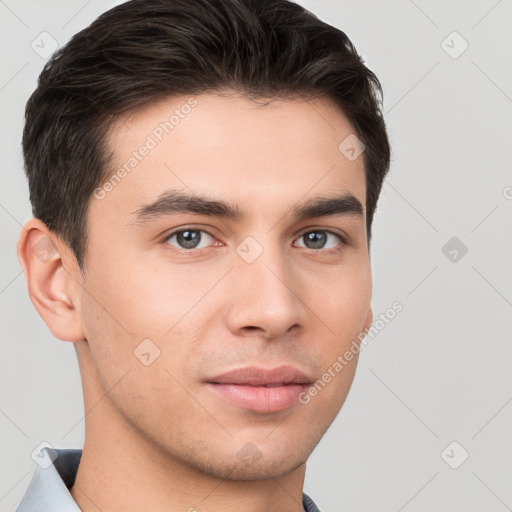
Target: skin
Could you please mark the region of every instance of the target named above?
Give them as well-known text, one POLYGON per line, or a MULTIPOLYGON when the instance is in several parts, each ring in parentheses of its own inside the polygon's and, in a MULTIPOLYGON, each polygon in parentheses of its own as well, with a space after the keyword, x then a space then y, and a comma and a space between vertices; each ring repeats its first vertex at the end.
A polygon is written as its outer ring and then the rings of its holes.
MULTIPOLYGON (((306 460, 340 411, 353 381, 358 355, 308 404, 297 403, 284 411, 269 414, 251 412, 211 393, 202 380, 231 369, 252 364, 267 368, 289 363, 317 380, 371 323, 371 275, 364 215, 325 216, 298 222, 289 213, 296 204, 313 197, 351 192, 364 206, 366 194, 363 157, 350 161, 338 149, 338 144, 355 131, 341 110, 328 99, 273 101, 264 106, 239 95, 196 95, 197 105, 104 199, 92 198, 88 212, 88 243, 84 277, 69 247, 37 218, 26 222, 17 246, 32 302, 54 335, 75 345, 83 384, 86 434, 81 463, 71 494, 83 511, 196 511, 300 512, 306 460), (145 225, 135 224, 133 212, 171 188, 238 204, 246 216, 241 221, 194 214, 170 214, 145 225), (206 230, 199 249, 185 249, 168 233, 180 227, 206 230), (307 248, 303 233, 323 230, 345 234, 347 244, 331 234, 326 246, 340 250, 329 255, 326 248, 307 248), (264 250, 250 265, 235 250, 248 235, 252 236, 264 250), (143 339, 151 339, 161 354, 147 367, 133 353, 143 339), (50 258, 43 262, 32 251, 42 238, 51 244, 50 258), (251 462, 236 455, 250 442, 259 455, 251 462)), ((118 168, 141 146, 154 128, 190 98, 182 96, 160 101, 124 116, 114 127, 109 140, 118 168)))

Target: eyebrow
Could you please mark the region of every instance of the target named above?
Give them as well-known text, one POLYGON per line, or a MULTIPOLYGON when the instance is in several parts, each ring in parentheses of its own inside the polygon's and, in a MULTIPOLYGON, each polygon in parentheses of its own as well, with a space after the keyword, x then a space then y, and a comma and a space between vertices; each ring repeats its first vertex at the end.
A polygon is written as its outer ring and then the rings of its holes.
MULTIPOLYGON (((145 205, 131 213, 136 216, 134 223, 139 224, 145 224, 149 222, 168 215, 190 213, 217 217, 234 220, 241 220, 245 217, 243 211, 238 205, 175 190, 169 190, 162 193, 155 201, 145 205)), ((292 216, 298 221, 317 217, 330 216, 352 215, 363 217, 364 209, 360 201, 350 193, 346 193, 340 196, 332 197, 315 197, 295 206, 292 210, 292 216)))

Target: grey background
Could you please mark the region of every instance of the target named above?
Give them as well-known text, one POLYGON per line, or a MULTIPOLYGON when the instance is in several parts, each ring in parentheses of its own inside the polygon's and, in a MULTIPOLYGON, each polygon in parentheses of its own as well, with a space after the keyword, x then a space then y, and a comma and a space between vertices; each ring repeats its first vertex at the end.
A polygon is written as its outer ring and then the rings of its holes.
MULTIPOLYGON (((511 328, 512 298, 512 194, 511 151, 512 135, 511 0, 453 1, 427 0, 363 1, 310 0, 300 2, 326 21, 346 31, 382 83, 385 95, 384 110, 393 148, 392 170, 382 192, 375 222, 372 255, 374 282, 373 307, 376 318, 398 300, 404 309, 363 349, 355 381, 340 414, 309 460, 305 488, 323 511, 512 511, 512 367, 511 328), (452 56, 463 48, 459 36, 446 37, 456 30, 470 46, 457 59, 452 56), (470 456, 457 470, 448 466, 460 462, 464 449, 470 456), (458 445, 443 458, 440 453, 455 440, 458 445), (456 245, 441 251, 453 236, 456 245), (462 257, 461 242, 468 248, 462 257)), ((57 447, 82 447, 84 431, 82 394, 77 363, 72 345, 54 338, 31 304, 15 251, 20 225, 31 217, 20 147, 24 105, 45 62, 30 45, 45 30, 60 44, 118 2, 101 0, 45 1, 0 0, 1 67, 0 96, 2 117, 0 211, 1 234, 0 291, 0 427, 1 431, 0 512, 15 510, 36 466, 30 454, 43 440, 57 447)))

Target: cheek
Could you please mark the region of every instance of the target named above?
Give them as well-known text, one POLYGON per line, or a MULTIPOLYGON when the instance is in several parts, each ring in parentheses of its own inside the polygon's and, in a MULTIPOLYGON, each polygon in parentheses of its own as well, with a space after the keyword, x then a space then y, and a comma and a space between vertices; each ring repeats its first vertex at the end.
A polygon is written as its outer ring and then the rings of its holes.
MULTIPOLYGON (((136 384, 131 399, 140 404, 141 396, 150 396, 163 392, 162 384, 176 386, 166 368, 182 382, 183 378, 179 373, 193 354, 188 341, 196 338, 200 323, 191 321, 198 308, 187 315, 197 300, 194 288, 188 287, 182 274, 180 282, 175 280, 170 284, 164 279, 149 280, 149 276, 137 272, 113 275, 105 268, 90 279, 82 298, 82 318, 92 360, 104 389, 109 389, 127 374, 126 380, 136 384)), ((203 289, 196 292, 205 294, 203 289)))
POLYGON ((105 391, 111 388, 128 370, 131 364, 129 356, 132 352, 135 339, 119 312, 103 295, 99 300, 99 293, 93 296, 89 294, 82 302, 82 318, 91 361, 105 391))
POLYGON ((103 299, 105 306, 111 309, 115 318, 142 339, 153 336, 161 338, 175 325, 199 304, 210 289, 214 287, 222 270, 208 262, 192 264, 178 264, 170 262, 163 252, 155 250, 152 254, 146 255, 136 252, 125 251, 122 261, 99 268, 95 281, 101 283, 99 294, 103 299))
POLYGON ((315 333, 318 338, 318 346, 322 347, 321 353, 322 367, 318 383, 311 399, 316 412, 323 418, 329 417, 334 419, 336 413, 341 407, 348 393, 354 377, 357 365, 364 326, 368 315, 371 299, 371 283, 370 274, 366 272, 355 272, 350 275, 339 275, 334 282, 339 283, 325 288, 324 293, 316 295, 315 312, 322 321, 315 333))
POLYGON ((130 269, 126 266, 114 267, 105 265, 87 285, 87 293, 85 298, 86 308, 84 312, 89 328, 97 332, 101 338, 105 338, 107 334, 114 338, 130 338, 134 340, 154 337, 159 337, 171 327, 174 317, 179 315, 187 293, 186 285, 179 281, 175 281, 171 284, 160 278, 158 274, 152 275, 139 268, 130 269))
POLYGON ((320 292, 315 293, 315 304, 311 306, 329 329, 325 329, 324 335, 328 333, 335 337, 338 342, 356 337, 363 330, 371 304, 371 277, 369 272, 350 272, 342 270, 337 275, 333 276, 320 292))
POLYGON ((333 357, 329 358, 324 367, 324 373, 319 375, 316 381, 301 397, 301 402, 304 408, 304 420, 313 430, 318 432, 323 431, 333 422, 339 413, 346 399, 354 379, 357 362, 357 355, 344 365, 339 363, 338 356, 343 357, 344 349, 339 348, 333 352, 333 357))

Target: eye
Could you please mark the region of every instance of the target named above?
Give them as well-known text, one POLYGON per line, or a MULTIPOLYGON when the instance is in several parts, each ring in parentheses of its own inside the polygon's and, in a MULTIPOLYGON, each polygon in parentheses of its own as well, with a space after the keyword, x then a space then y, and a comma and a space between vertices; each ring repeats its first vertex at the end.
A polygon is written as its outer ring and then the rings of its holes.
POLYGON ((208 238, 213 239, 213 236, 201 229, 185 228, 173 232, 166 237, 164 241, 172 246, 171 240, 175 239, 178 249, 200 249, 206 247, 208 244, 201 246, 200 244, 206 240, 208 243, 208 238))
POLYGON ((343 244, 344 240, 340 235, 333 232, 326 230, 314 230, 303 233, 298 240, 304 240, 305 245, 303 247, 310 249, 336 249, 337 245, 338 247, 340 240, 343 244), (332 239, 329 243, 329 236, 332 239))
MULTIPOLYGON (((209 246, 215 238, 209 233, 203 229, 189 228, 182 228, 169 234, 164 240, 165 243, 187 252, 197 249, 203 249, 209 246)), ((327 252, 335 252, 341 249, 339 246, 344 244, 345 240, 342 236, 331 231, 318 229, 306 232, 301 235, 298 240, 304 241, 304 245, 300 246, 308 249, 319 250, 323 250, 327 252)))

